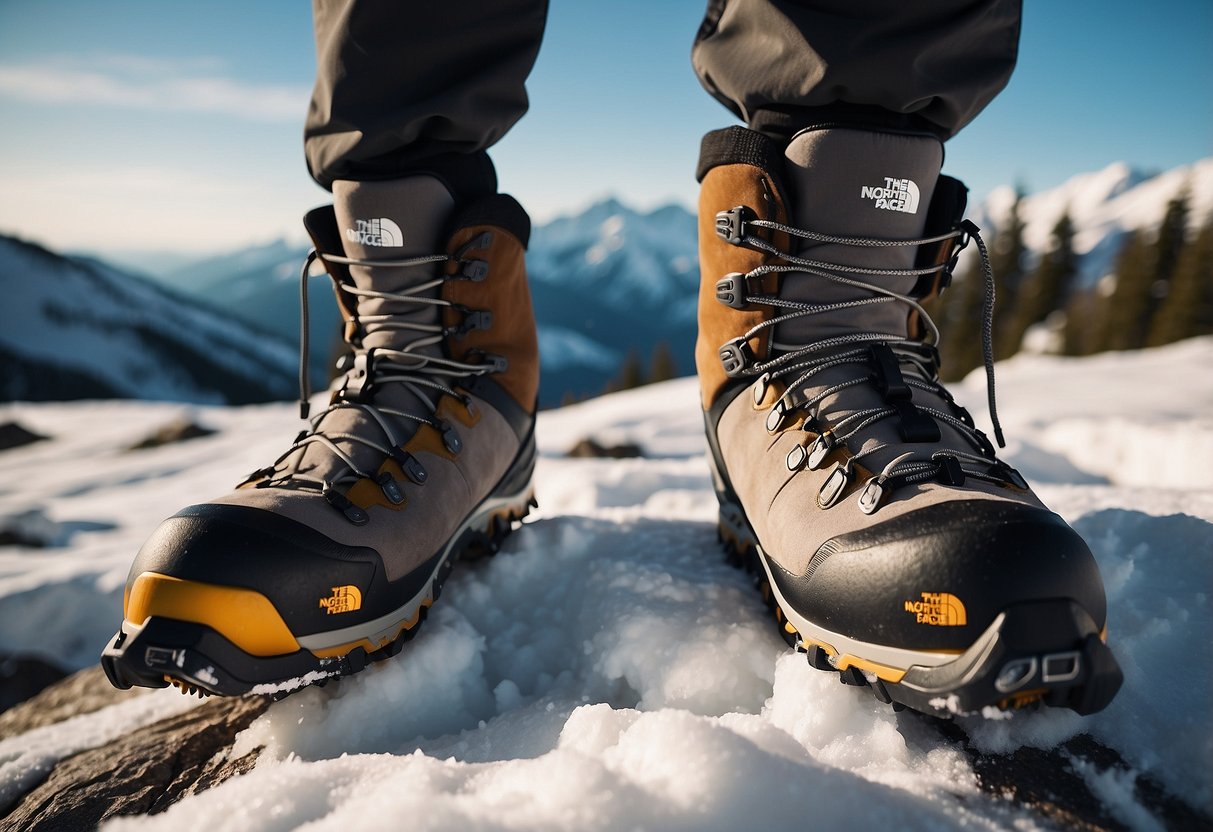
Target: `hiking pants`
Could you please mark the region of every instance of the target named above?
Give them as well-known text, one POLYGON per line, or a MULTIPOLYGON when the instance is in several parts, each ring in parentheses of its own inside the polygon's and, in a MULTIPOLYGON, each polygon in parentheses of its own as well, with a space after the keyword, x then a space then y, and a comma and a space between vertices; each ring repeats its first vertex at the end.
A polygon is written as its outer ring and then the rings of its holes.
MULTIPOLYGON (((751 128, 782 139, 812 124, 926 129, 947 139, 975 117, 1006 84, 1016 61, 1021 10, 1019 0, 816 0, 711 0, 691 50, 692 65, 705 89, 751 128)), ((470 195, 494 190, 497 181, 486 152, 528 109, 525 82, 539 50, 547 12, 547 0, 446 0, 434 3, 379 0, 313 0, 318 74, 305 128, 305 153, 311 175, 325 188, 335 179, 377 180, 424 172, 442 177, 457 194, 470 195)), ((630 25, 645 26, 642 16, 630 25)))

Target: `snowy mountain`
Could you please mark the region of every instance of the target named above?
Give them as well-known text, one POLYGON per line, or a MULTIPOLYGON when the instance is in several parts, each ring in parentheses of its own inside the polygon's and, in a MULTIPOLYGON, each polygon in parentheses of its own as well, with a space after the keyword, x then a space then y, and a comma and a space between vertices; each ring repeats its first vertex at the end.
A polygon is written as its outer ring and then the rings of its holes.
MULTIPOLYGON (((1075 226, 1074 249, 1081 259, 1079 285, 1089 287, 1111 271, 1125 235, 1133 231, 1156 228, 1162 220, 1167 204, 1186 187, 1190 197, 1189 225, 1193 229, 1206 222, 1213 213, 1213 156, 1163 173, 1148 175, 1134 170, 1124 163, 1114 163, 1099 171, 1076 175, 1060 186, 1025 197, 1019 210, 1025 223, 1024 242, 1033 259, 1049 248, 1052 230, 1065 211, 1069 211, 1075 226)), ((1012 187, 1002 187, 993 192, 971 213, 978 225, 995 231, 1005 222, 1016 195, 1012 187)))
POLYGON ((617 372, 632 349, 644 363, 659 342, 668 345, 680 374, 692 374, 699 275, 695 216, 675 204, 642 215, 613 200, 606 200, 576 216, 557 219, 533 231, 527 262, 540 334, 541 364, 541 397, 546 405, 557 402, 567 393, 580 397, 598 393, 617 372))
POLYGON ((245 403, 276 400, 292 395, 294 350, 287 342, 262 336, 224 314, 188 301, 150 281, 93 260, 63 257, 29 243, 0 235, 0 282, 6 302, 0 308, 0 399, 71 399, 122 397, 214 403, 245 403))
MULTIPOLYGON (((645 364, 659 342, 668 345, 679 373, 692 373, 698 267, 695 217, 676 204, 640 214, 614 200, 605 200, 577 215, 560 218, 534 229, 527 260, 540 332, 542 405, 551 407, 570 395, 577 398, 598 394, 616 376, 630 350, 645 364)), ((1213 158, 1149 177, 1120 164, 1077 176, 1058 187, 1026 197, 1021 207, 1030 258, 1048 248, 1050 232, 1063 211, 1069 209, 1076 226, 1075 246, 1081 257, 1082 282, 1088 286, 1108 272, 1126 232, 1158 225, 1168 202, 1185 186, 1191 194, 1191 222, 1195 227, 1213 213, 1213 158)), ((197 297, 229 316, 295 344, 298 336, 298 270, 305 253, 304 245, 279 240, 193 263, 156 276, 175 291, 197 297)), ((312 376, 318 385, 326 378, 336 344, 338 314, 326 281, 318 277, 312 284, 312 376)), ((40 363, 57 368, 36 374, 40 378, 61 378, 81 395, 103 395, 115 386, 109 375, 63 376, 70 368, 83 366, 80 354, 63 354, 61 338, 36 338, 40 363)), ((1014 191, 1004 187, 970 210, 975 221, 989 233, 1005 222, 1014 191)), ((75 259, 74 267, 109 274, 116 270, 75 259)), ((265 395, 290 396, 290 389, 273 380, 265 395)), ((160 372, 182 374, 162 360, 160 372)), ((194 394, 170 394, 167 387, 152 398, 194 394)), ((129 385, 118 389, 129 395, 141 395, 129 385)), ((283 360, 280 344, 267 349, 283 360)), ((0 339, 0 350, 17 339, 0 339)), ((11 306, 7 314, 25 317, 11 306)))
MULTIPOLYGON (((1206 702, 1213 679, 1213 468, 1213 337, 1151 350, 1074 359, 1022 355, 999 365, 1000 412, 1011 443, 1005 456, 1092 545, 1108 589, 1110 642, 1125 673, 1125 685, 1108 710, 1087 718, 1049 709, 996 719, 965 717, 946 722, 893 712, 862 689, 842 685, 785 646, 745 573, 727 566, 715 537, 716 507, 704 454, 695 382, 687 378, 540 414, 539 512, 509 538, 498 557, 459 565, 421 633, 399 656, 350 679, 259 707, 222 755, 230 778, 216 786, 175 783, 185 764, 176 750, 153 742, 127 770, 97 773, 91 781, 102 785, 159 771, 176 790, 166 813, 122 819, 106 830, 457 829, 729 830, 746 829, 1208 829, 1213 822, 1213 711, 1206 702), (637 443, 645 456, 623 460, 566 458, 565 450, 587 435, 604 444, 637 443)), ((13 420, 51 439, 1 454, 7 478, 22 488, 0 491, 0 518, 40 517, 48 548, 0 547, 0 653, 37 653, 71 669, 92 665, 120 618, 122 588, 131 556, 164 515, 229 488, 243 473, 275 457, 300 424, 290 405, 187 408, 215 434, 176 445, 129 453, 125 448, 186 409, 177 404, 129 402, 0 405, 0 422, 13 420)), ((130 732, 175 724, 216 706, 163 690, 115 695, 87 714, 0 738, 0 812, 35 788, 47 813, 81 799, 55 776, 89 748, 99 757, 130 732)), ((150 801, 116 786, 97 811, 144 812, 150 801)), ((984 381, 977 372, 955 391, 983 425, 984 381)))
MULTIPOLYGON (((694 216, 679 206, 668 206, 642 215, 613 200, 606 200, 576 216, 558 219, 534 230, 527 258, 539 328, 542 364, 541 405, 557 405, 567 394, 579 398, 600 393, 632 349, 646 362, 659 341, 668 344, 680 373, 692 373, 698 274, 694 216)), ((237 317, 294 342, 298 336, 298 272, 307 247, 279 240, 197 262, 159 276, 171 288, 199 297, 237 317)), ((319 278, 312 285, 311 335, 314 345, 333 344, 340 317, 328 286, 319 278)), ((318 384, 326 377, 333 358, 323 347, 312 354, 312 372, 318 384)))

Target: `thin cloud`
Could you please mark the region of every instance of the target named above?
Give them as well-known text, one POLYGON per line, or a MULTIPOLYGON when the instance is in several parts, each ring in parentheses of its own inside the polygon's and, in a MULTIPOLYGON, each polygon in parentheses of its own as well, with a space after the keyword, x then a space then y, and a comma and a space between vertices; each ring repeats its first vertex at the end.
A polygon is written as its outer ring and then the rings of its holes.
POLYGON ((0 64, 0 97, 38 103, 90 105, 164 112, 193 112, 272 122, 300 121, 305 112, 310 90, 302 85, 253 84, 214 74, 203 74, 200 69, 217 69, 219 65, 204 58, 176 62, 110 55, 85 65, 31 64, 0 64))

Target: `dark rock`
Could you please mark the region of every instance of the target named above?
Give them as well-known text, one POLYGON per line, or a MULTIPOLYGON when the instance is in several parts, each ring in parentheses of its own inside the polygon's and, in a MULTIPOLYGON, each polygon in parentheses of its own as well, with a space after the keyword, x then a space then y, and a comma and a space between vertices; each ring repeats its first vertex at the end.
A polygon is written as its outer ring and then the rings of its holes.
POLYGON ((158 447, 169 444, 212 435, 216 432, 212 429, 200 426, 186 418, 180 418, 160 428, 144 439, 132 445, 127 449, 132 451, 158 447))
POLYGON ((16 422, 8 422, 0 425, 0 451, 16 448, 48 439, 48 437, 32 432, 16 422))
POLYGON ((41 548, 54 545, 60 537, 60 526, 46 516, 45 512, 38 507, 17 514, 9 515, 0 515, 0 546, 23 546, 33 548, 41 548))
MULTIPOLYGON (((67 672, 49 661, 35 655, 0 655, 0 717, 13 706, 30 698, 49 686, 67 676, 67 672)), ((8 735, 11 733, 0 728, 0 734, 8 735)))
POLYGON ((601 444, 591 438, 583 438, 574 447, 567 452, 566 456, 572 458, 630 458, 643 457, 643 449, 635 443, 623 443, 607 446, 601 444))
MULTIPOLYGON (((102 747, 87 750, 58 762, 45 780, 25 794, 0 822, 0 826, 29 832, 91 830, 103 821, 114 816, 159 813, 186 796, 193 795, 249 770, 257 760, 259 749, 232 760, 227 753, 237 735, 270 705, 269 697, 212 699, 196 708, 129 733, 102 747)), ((102 677, 95 683, 109 687, 102 677)))
MULTIPOLYGON (((1089 734, 1080 734, 1051 749, 1022 747, 1009 754, 990 754, 974 749, 962 728, 954 722, 906 712, 910 718, 930 722, 945 737, 960 744, 972 765, 982 791, 1015 807, 1025 809, 1061 828, 1081 830, 1128 830, 1122 821, 1109 815, 1104 801, 1094 793, 1078 767, 1086 765, 1101 773, 1110 770, 1126 772, 1131 768, 1116 750, 1104 745, 1089 734)), ((1146 773, 1138 773, 1134 783, 1134 798, 1167 830, 1213 830, 1213 818, 1165 790, 1159 782, 1146 773)))
POLYGON ((138 688, 127 691, 120 691, 111 686, 99 667, 90 667, 69 676, 0 714, 0 737, 16 736, 31 730, 60 722, 73 717, 96 711, 130 697, 146 693, 147 689, 138 688))

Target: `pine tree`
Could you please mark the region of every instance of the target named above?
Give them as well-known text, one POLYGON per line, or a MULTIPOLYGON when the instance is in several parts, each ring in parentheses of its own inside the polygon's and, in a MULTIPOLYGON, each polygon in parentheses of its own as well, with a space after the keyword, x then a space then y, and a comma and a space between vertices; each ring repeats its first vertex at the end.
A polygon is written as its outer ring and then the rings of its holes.
POLYGON ((1023 238, 1025 224, 1021 215, 1022 202, 1025 195, 1023 185, 1016 187, 1015 199, 1002 228, 997 229, 990 242, 990 259, 995 279, 996 294, 1000 311, 994 322, 994 336, 996 357, 1000 359, 1014 354, 1019 349, 1019 341, 1013 337, 1011 323, 1014 319, 1019 291, 1024 279, 1024 264, 1026 257, 1026 249, 1023 238))
POLYGON ((1152 322, 1148 345, 1155 346, 1201 335, 1213 334, 1213 217, 1200 231, 1195 240, 1185 246, 1175 265, 1169 284, 1169 290, 1152 322))
POLYGON ((1065 325, 1062 331, 1062 351, 1064 355, 1077 356, 1090 355, 1099 349, 1098 339, 1101 335, 1099 328, 1098 319, 1101 308, 1101 299, 1097 289, 1075 292, 1065 307, 1065 325))
POLYGON ((637 349, 632 347, 624 360, 616 377, 607 383, 605 392, 616 392, 635 388, 640 386, 644 383, 643 370, 637 349))
POLYGON ((672 379, 677 377, 677 367, 667 342, 663 340, 655 344, 650 361, 650 369, 646 383, 655 383, 672 379))
POLYGON ((1189 189, 1186 184, 1175 197, 1168 203, 1153 246, 1153 255, 1155 278, 1155 283, 1152 289, 1151 317, 1158 311, 1169 290, 1170 284, 1178 263, 1186 246, 1188 236, 1187 227, 1190 210, 1190 194, 1189 189))
POLYGON ((1024 281, 1020 290, 1014 316, 1006 331, 1007 340, 1019 345, 1030 326, 1043 322, 1053 312, 1062 308, 1078 272, 1078 260, 1073 248, 1074 226, 1067 208, 1052 230, 1050 249, 1041 258, 1037 266, 1024 281))
POLYGON ((980 325, 983 301, 983 279, 979 258, 971 258, 966 269, 954 277, 951 287, 927 309, 941 330, 941 377, 946 381, 958 380, 983 363, 980 325))
POLYGON ((1152 301, 1151 296, 1155 281, 1150 244, 1144 232, 1138 231, 1129 235, 1123 243, 1117 258, 1114 274, 1115 285, 1112 291, 1102 300, 1098 317, 1099 334, 1096 342, 1098 351, 1136 349, 1143 346, 1151 314, 1152 301))

